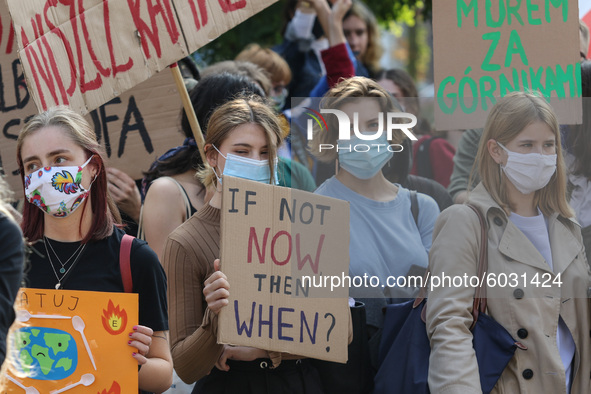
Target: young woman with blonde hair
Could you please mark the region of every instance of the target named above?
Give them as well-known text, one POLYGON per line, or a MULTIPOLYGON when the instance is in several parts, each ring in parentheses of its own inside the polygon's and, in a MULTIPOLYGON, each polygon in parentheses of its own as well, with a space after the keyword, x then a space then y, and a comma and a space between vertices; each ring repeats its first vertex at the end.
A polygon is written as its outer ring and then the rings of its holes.
POLYGON ((176 372, 182 380, 188 383, 198 381, 193 392, 201 394, 218 393, 321 393, 320 386, 314 369, 298 356, 284 354, 249 347, 221 345, 217 343, 217 315, 222 307, 227 306, 230 286, 225 275, 219 270, 221 204, 223 175, 234 176, 269 184, 276 184, 277 148, 281 141, 281 126, 273 110, 258 97, 253 96, 232 100, 217 108, 210 118, 205 145, 205 153, 208 164, 199 174, 202 184, 214 194, 208 204, 170 234, 164 250, 164 266, 168 276, 169 290, 172 353, 176 372))
MULTIPOLYGON (((573 220, 573 212, 566 201, 566 177, 557 118, 545 99, 528 93, 513 92, 498 101, 489 114, 477 154, 478 170, 482 182, 470 192, 468 202, 478 208, 486 219, 488 230, 488 270, 486 280, 488 296, 488 314, 503 326, 517 340, 527 347, 526 351, 518 349, 499 379, 492 393, 588 393, 590 389, 589 375, 591 371, 589 289, 591 282, 579 225, 573 220)), ((479 371, 472 345, 472 305, 474 288, 465 284, 457 287, 445 286, 431 289, 428 300, 426 323, 432 349, 429 370, 429 385, 432 392, 461 393, 481 393, 479 371)), ((466 205, 454 205, 443 212, 436 222, 429 264, 432 277, 476 275, 479 251, 480 225, 476 214, 466 205)))

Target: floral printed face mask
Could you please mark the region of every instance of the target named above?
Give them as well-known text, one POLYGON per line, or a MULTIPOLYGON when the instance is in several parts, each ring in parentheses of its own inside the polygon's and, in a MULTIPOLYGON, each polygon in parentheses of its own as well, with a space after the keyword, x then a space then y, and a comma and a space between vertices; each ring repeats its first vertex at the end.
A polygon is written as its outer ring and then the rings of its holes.
POLYGON ((30 203, 35 205, 45 212, 55 217, 61 218, 65 217, 77 209, 90 193, 90 186, 88 190, 83 188, 81 184, 83 169, 90 161, 93 155, 81 166, 44 167, 24 177, 25 186, 25 196, 30 203))

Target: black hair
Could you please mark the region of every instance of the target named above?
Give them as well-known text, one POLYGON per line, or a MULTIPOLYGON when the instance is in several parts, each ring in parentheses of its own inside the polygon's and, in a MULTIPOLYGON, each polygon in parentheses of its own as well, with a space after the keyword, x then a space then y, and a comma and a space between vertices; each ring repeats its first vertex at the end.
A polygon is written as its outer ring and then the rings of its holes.
MULTIPOLYGON (((213 74, 203 77, 199 82, 189 93, 190 99, 203 133, 205 137, 209 118, 217 107, 239 95, 258 95, 264 98, 264 93, 258 84, 248 77, 243 75, 238 75, 225 72, 217 74, 213 74)), ((196 146, 186 144, 184 149, 180 149, 173 155, 162 160, 155 161, 147 172, 144 172, 144 178, 143 182, 147 188, 152 181, 162 176, 169 176, 183 173, 192 169, 197 170, 204 164, 196 146)), ((193 138, 192 131, 186 114, 183 108, 181 123, 182 131, 186 138, 193 138)))
POLYGON ((591 61, 586 61, 581 62, 581 82, 583 102, 583 124, 579 126, 570 126, 567 139, 568 145, 575 159, 571 169, 573 175, 583 176, 591 181, 591 167, 589 164, 589 158, 591 155, 591 67, 591 61))

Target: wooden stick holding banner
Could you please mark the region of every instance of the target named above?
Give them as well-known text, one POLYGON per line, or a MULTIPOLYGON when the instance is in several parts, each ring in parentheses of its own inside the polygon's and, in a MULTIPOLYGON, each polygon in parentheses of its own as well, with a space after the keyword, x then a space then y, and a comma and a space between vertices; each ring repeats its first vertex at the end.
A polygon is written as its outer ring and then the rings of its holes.
POLYGON ((185 112, 191 127, 191 129, 201 157, 205 164, 205 156, 204 147, 205 143, 202 131, 197 118, 192 104, 181 73, 177 63, 175 62, 169 66, 173 75, 176 85, 182 101, 185 112))

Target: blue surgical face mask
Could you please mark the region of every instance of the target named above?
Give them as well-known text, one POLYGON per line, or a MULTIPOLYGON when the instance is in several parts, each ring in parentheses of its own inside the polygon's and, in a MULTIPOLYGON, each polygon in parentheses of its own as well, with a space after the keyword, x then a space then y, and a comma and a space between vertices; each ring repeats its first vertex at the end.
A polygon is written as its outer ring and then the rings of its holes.
MULTIPOLYGON (((232 176, 268 184, 271 177, 269 166, 269 162, 266 160, 257 160, 236 155, 229 153, 225 156, 213 145, 212 145, 216 151, 226 159, 223 172, 223 175, 232 176)), ((277 159, 275 157, 273 179, 272 184, 277 184, 277 159)), ((216 170, 212 168, 220 185, 222 183, 221 179, 215 171, 216 170)))
POLYGON ((338 153, 339 161, 339 165, 358 179, 369 179, 376 175, 393 156, 393 152, 387 149, 390 144, 386 137, 384 132, 377 140, 371 141, 360 140, 356 135, 351 136, 351 140, 338 140, 339 151, 338 153), (357 150, 366 150, 368 145, 370 150, 364 151, 355 151, 355 145, 359 145, 357 150), (351 149, 348 149, 350 145, 351 149))

